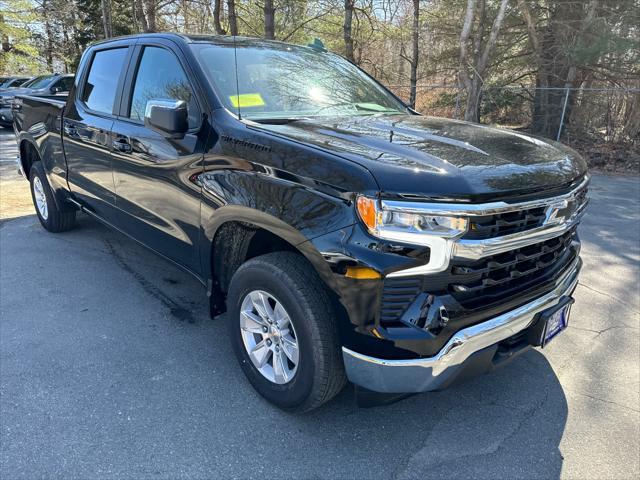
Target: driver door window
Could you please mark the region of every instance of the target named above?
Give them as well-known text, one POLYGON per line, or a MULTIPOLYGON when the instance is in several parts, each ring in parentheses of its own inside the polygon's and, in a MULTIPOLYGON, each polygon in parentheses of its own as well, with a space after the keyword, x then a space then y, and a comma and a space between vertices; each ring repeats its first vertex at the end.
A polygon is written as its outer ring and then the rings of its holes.
POLYGON ((188 104, 189 128, 197 127, 200 119, 199 113, 192 89, 185 73, 178 60, 173 53, 163 48, 149 46, 144 48, 136 76, 129 112, 130 119, 143 122, 147 102, 152 99, 162 99, 183 100, 188 104))

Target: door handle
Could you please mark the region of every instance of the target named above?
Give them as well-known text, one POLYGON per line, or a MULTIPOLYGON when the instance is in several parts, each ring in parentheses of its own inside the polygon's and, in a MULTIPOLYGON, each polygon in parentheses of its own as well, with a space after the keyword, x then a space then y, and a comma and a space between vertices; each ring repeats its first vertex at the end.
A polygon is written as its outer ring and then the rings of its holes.
POLYGON ((123 153, 130 153, 132 149, 131 146, 126 139, 122 138, 121 139, 115 140, 112 143, 113 148, 117 151, 123 153))

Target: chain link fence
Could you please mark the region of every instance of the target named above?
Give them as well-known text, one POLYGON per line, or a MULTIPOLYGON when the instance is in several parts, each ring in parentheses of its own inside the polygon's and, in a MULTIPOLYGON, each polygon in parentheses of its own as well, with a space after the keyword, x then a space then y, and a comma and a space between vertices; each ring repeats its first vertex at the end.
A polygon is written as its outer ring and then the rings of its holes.
MULTIPOLYGON (((481 123, 494 125, 539 135, 568 144, 583 154, 591 166, 602 170, 622 172, 640 172, 640 89, 610 88, 542 88, 518 86, 484 87, 481 94, 479 111, 481 123)), ((444 85, 422 85, 417 87, 416 110, 427 115, 464 119, 466 92, 462 87, 444 85)), ((405 86, 392 85, 388 87, 403 99, 409 98, 410 88, 405 86)))

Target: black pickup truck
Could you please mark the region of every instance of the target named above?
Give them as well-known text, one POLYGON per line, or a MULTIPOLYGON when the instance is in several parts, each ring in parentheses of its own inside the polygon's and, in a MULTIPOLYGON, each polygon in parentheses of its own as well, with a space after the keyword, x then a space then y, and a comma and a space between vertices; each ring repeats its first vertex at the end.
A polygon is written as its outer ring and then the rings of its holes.
POLYGON ((575 152, 558 143, 516 132, 465 122, 419 115, 355 65, 325 50, 319 42, 306 46, 236 37, 149 34, 115 39, 92 45, 83 56, 67 101, 23 96, 14 103, 14 126, 19 144, 19 167, 29 179, 38 217, 45 229, 58 233, 72 228, 79 210, 128 235, 193 274, 207 288, 212 317, 223 313, 238 360, 249 381, 264 397, 284 409, 306 411, 318 407, 338 393, 349 379, 363 395, 398 395, 442 389, 459 379, 488 371, 533 346, 542 346, 566 327, 581 264, 576 228, 587 204, 587 165, 575 152))

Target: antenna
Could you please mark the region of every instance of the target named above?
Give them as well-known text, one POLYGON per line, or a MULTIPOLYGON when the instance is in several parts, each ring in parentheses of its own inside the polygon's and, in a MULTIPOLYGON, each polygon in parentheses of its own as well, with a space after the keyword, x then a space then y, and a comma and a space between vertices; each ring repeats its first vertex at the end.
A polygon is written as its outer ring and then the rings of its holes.
POLYGON ((235 70, 236 93, 237 105, 237 114, 239 119, 241 120, 240 99, 239 87, 238 72, 237 50, 236 41, 236 37, 234 34, 233 39, 234 54, 235 70))
POLYGON ((322 52, 327 52, 327 50, 324 44, 321 39, 317 38, 313 38, 315 39, 310 43, 307 46, 317 51, 322 52))

